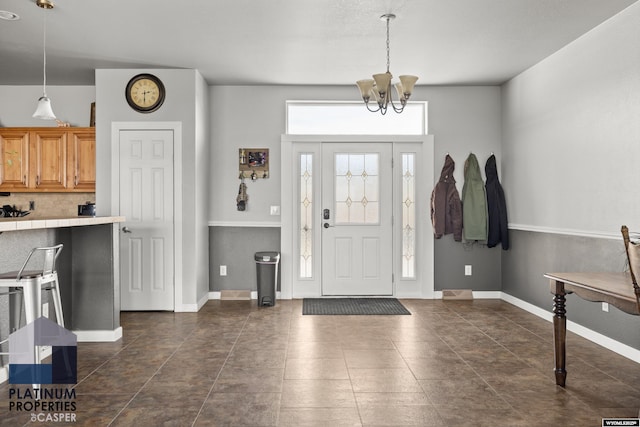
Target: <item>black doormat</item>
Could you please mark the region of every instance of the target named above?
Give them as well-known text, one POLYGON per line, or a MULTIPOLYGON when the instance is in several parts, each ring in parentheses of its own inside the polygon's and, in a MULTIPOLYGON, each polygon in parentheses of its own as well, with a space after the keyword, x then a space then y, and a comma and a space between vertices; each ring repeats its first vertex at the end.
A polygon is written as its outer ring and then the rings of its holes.
POLYGON ((396 298, 305 298, 303 301, 303 315, 412 315, 396 298))

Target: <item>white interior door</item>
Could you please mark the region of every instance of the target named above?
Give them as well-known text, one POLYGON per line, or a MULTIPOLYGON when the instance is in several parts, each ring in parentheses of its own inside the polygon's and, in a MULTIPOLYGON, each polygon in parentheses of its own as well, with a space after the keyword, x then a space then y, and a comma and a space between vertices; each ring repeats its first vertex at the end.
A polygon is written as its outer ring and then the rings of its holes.
POLYGON ((393 269, 392 245, 392 143, 322 143, 322 180, 322 295, 393 295, 392 273, 393 269))
POLYGON ((119 137, 119 150, 120 156, 119 181, 120 213, 126 220, 121 226, 120 254, 121 266, 121 310, 174 310, 174 267, 173 166, 173 130, 121 130, 119 137))

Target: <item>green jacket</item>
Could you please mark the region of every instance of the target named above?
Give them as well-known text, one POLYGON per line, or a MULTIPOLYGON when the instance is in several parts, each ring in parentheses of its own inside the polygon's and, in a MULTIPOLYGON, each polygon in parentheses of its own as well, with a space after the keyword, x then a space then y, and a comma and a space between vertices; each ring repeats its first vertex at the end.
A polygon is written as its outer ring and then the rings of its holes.
POLYGON ((464 183, 462 191, 463 231, 463 236, 465 240, 472 241, 486 241, 488 236, 488 215, 486 193, 479 165, 475 155, 471 153, 465 162, 464 169, 464 183))

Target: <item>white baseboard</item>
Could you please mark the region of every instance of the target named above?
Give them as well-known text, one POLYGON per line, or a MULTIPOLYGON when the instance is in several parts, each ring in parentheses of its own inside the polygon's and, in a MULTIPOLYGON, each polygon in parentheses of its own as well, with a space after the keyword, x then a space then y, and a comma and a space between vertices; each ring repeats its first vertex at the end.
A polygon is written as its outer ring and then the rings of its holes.
POLYGON ((198 310, 198 305, 196 304, 183 304, 175 307, 174 312, 178 313, 182 312, 186 313, 193 312, 197 312, 198 310))
POLYGON ((76 331, 72 331, 77 337, 77 342, 114 342, 122 338, 123 331, 121 326, 113 330, 94 330, 88 331, 84 330, 76 331))
MULTIPOLYGON (((502 291, 472 291, 473 299, 502 299, 502 291)), ((433 299, 443 299, 443 291, 433 291, 433 299)), ((429 299, 428 297, 424 299, 429 299)))
POLYGON ((208 299, 208 294, 204 294, 199 300, 198 302, 198 306, 197 311, 198 311, 205 305, 209 298, 208 299))
MULTIPOLYGON (((221 292, 217 291, 213 291, 215 292, 209 292, 208 299, 211 300, 220 300, 221 298, 221 292)), ((250 296, 251 300, 257 300, 257 291, 251 291, 250 296)), ((280 299, 280 292, 277 292, 277 299, 280 299)))
POLYGON ((474 299, 501 299, 501 298, 503 294, 501 291, 472 291, 474 299))

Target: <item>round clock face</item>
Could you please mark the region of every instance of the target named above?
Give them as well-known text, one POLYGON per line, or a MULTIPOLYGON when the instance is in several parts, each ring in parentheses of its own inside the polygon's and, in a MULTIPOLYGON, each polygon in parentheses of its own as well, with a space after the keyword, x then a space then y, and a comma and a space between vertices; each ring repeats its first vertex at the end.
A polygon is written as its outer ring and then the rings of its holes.
POLYGON ((150 74, 139 74, 131 79, 128 84, 125 91, 125 96, 128 103, 134 110, 144 113, 149 113, 155 111, 163 104, 165 96, 165 91, 164 86, 160 80, 155 76, 150 74))

